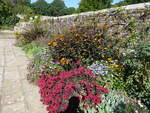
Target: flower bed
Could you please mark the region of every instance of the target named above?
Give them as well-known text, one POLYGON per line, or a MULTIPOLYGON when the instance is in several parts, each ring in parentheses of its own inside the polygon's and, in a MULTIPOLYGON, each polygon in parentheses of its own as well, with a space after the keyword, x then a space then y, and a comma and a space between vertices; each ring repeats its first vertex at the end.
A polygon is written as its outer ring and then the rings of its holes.
MULTIPOLYGON (((57 75, 53 75, 53 74, 46 75, 43 73, 41 74, 41 78, 38 82, 38 86, 40 87, 40 92, 42 99, 43 104, 44 104, 48 106, 47 109, 49 112, 50 113, 58 113, 66 110, 69 102, 68 102, 70 98, 75 96, 80 98, 80 105, 82 105, 85 109, 89 107, 96 107, 96 105, 101 103, 102 99, 101 94, 104 93, 104 94, 108 93, 108 90, 99 85, 98 83, 94 82, 95 81, 95 77, 90 70, 87 70, 87 69, 83 67, 79 67, 69 71, 61 72, 57 75)), ((72 111, 74 110, 73 108, 72 111)))
MULTIPOLYGON (((137 107, 141 107, 135 103, 137 103, 137 99, 140 103, 144 109, 149 109, 149 88, 150 75, 149 77, 150 57, 149 51, 150 49, 150 42, 149 35, 150 31, 149 26, 141 29, 142 33, 137 31, 136 26, 136 22, 132 20, 129 23, 129 29, 130 35, 127 37, 120 37, 120 35, 107 35, 108 31, 107 25, 101 26, 99 24, 95 24, 90 26, 78 26, 74 27, 64 34, 59 34, 54 41, 50 41, 48 44, 48 48, 36 55, 32 62, 29 66, 30 73, 28 77, 30 80, 37 82, 40 89, 41 96, 43 104, 48 105, 47 109, 50 113, 61 112, 69 110, 70 102, 75 99, 79 105, 75 106, 76 110, 81 110, 81 108, 86 108, 87 110, 91 110, 96 113, 100 112, 102 107, 105 112, 102 99, 106 97, 100 94, 109 92, 105 88, 116 91, 120 92, 124 92, 124 95, 127 95, 130 100, 136 99, 133 104, 136 104, 137 107), (102 105, 100 104, 102 101, 102 105)), ((119 104, 115 104, 116 100, 113 105, 119 106, 119 104)), ((124 102, 125 103, 131 103, 134 101, 124 102)), ((115 110, 114 106, 109 109, 115 110)), ((111 105, 106 102, 105 106, 106 105, 111 105)), ((135 112, 135 109, 132 110, 135 112)), ((70 110, 74 110, 73 108, 70 110)))

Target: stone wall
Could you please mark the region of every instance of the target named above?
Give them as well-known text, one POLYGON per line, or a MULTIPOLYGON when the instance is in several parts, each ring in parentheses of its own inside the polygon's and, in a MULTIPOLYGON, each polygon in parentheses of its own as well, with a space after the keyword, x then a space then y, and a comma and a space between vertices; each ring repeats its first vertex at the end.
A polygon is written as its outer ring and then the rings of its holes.
MULTIPOLYGON (((142 4, 137 4, 125 6, 117 8, 104 9, 104 10, 88 12, 77 14, 70 15, 57 17, 52 17, 42 16, 41 19, 43 21, 47 21, 48 23, 50 33, 53 34, 62 33, 67 30, 76 25, 76 26, 86 24, 92 25, 93 24, 105 25, 111 29, 108 29, 114 33, 120 33, 117 31, 123 31, 123 29, 126 30, 131 22, 132 21, 136 21, 138 27, 140 27, 137 29, 141 29, 145 24, 150 24, 150 3, 140 3, 142 4)), ((23 29, 30 26, 32 22, 22 22, 16 25, 15 30, 17 32, 19 32, 23 31, 23 29)), ((123 33, 127 33, 126 31, 123 33)))

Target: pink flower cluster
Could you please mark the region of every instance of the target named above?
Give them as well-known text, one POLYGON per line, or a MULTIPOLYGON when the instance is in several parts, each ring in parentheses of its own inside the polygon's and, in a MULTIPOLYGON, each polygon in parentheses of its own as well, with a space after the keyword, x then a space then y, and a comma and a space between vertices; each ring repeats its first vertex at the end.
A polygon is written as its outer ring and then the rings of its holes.
POLYGON ((41 100, 43 103, 44 104, 48 106, 47 109, 48 113, 59 113, 66 110, 69 100, 72 96, 78 96, 82 99, 79 101, 81 101, 84 108, 87 108, 88 103, 91 103, 91 105, 95 105, 101 103, 102 98, 101 97, 101 93, 108 93, 108 90, 104 88, 103 88, 99 85, 97 83, 93 82, 95 80, 95 76, 92 73, 92 71, 88 70, 84 67, 80 67, 69 71, 61 72, 57 75, 50 74, 48 76, 43 73, 43 74, 38 82, 38 86, 40 87, 41 100))

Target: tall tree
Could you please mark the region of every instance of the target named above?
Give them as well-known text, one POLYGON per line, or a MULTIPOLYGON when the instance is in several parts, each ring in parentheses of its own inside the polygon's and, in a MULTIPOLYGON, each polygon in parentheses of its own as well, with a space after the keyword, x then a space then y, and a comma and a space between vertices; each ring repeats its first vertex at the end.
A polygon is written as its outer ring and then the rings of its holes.
POLYGON ((51 5, 56 7, 60 9, 66 8, 64 1, 60 0, 54 0, 51 4, 51 5))
POLYGON ((23 5, 30 5, 31 1, 32 0, 1 0, 7 2, 8 2, 10 6, 23 5))
POLYGON ((129 4, 134 4, 139 3, 150 2, 150 0, 124 0, 129 4))
POLYGON ((66 14, 66 10, 67 6, 66 8, 64 1, 60 0, 54 0, 51 4, 51 9, 50 7, 51 15, 54 16, 59 16, 64 15, 64 11, 66 14))
POLYGON ((113 7, 118 7, 127 5, 129 4, 125 1, 121 1, 113 5, 111 6, 113 7))
POLYGON ((10 15, 10 10, 9 3, 6 1, 1 1, 0 6, 0 17, 6 17, 10 15))
POLYGON ((11 15, 10 9, 9 5, 7 1, 1 1, 0 4, 0 25, 2 25, 3 21, 9 16, 11 15))
POLYGON ((31 1, 32 0, 17 0, 17 4, 22 5, 30 5, 31 1))
POLYGON ((79 5, 79 9, 78 9, 80 12, 93 11, 102 9, 107 8, 109 8, 111 6, 112 0, 81 0, 80 4, 79 5))
POLYGON ((50 11, 49 13, 50 10, 49 9, 50 5, 44 0, 39 0, 35 2, 36 3, 31 4, 32 9, 33 9, 35 14, 45 15, 49 15, 50 11))

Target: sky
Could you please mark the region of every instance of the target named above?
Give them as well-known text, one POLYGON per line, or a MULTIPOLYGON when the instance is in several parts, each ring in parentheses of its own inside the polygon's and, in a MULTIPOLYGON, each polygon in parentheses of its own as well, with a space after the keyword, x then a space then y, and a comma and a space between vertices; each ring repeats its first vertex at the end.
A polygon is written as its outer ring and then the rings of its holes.
MULTIPOLYGON (((73 7, 77 8, 79 6, 80 0, 63 0, 65 3, 67 7, 73 7)), ((116 3, 120 2, 118 1, 123 1, 121 0, 113 0, 113 4, 116 3)), ((50 3, 54 0, 45 0, 49 3, 50 3)), ((30 0, 33 2, 38 1, 36 0, 30 0)))

